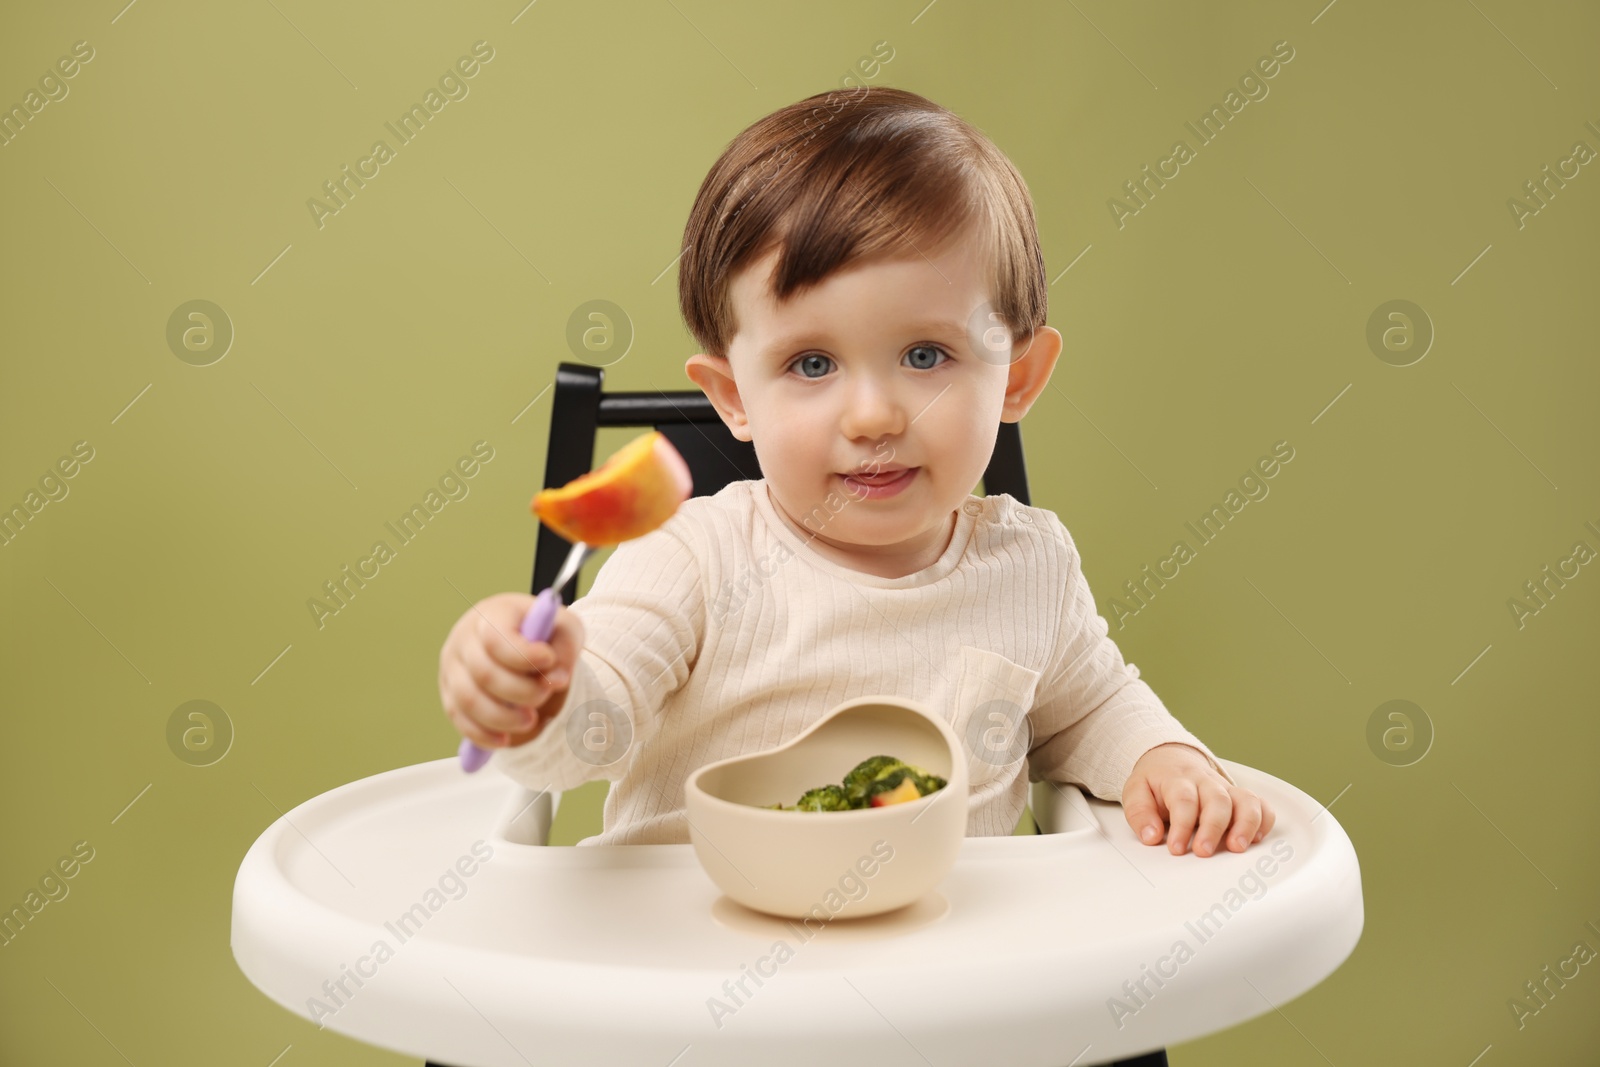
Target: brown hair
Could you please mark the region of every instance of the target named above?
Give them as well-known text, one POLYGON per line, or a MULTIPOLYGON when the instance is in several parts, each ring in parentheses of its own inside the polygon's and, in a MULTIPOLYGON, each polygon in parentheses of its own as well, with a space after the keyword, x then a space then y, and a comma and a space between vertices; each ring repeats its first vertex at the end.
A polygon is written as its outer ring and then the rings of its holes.
POLYGON ((780 250, 773 277, 774 296, 781 302, 854 261, 878 255, 901 257, 932 253, 974 224, 991 253, 991 306, 1018 340, 1046 323, 1047 285, 1031 200, 1022 176, 987 136, 950 111, 915 93, 891 87, 859 87, 811 96, 756 121, 731 141, 702 183, 685 228, 679 275, 679 303, 687 328, 706 353, 724 358, 736 329, 729 293, 730 276, 777 245, 780 250))

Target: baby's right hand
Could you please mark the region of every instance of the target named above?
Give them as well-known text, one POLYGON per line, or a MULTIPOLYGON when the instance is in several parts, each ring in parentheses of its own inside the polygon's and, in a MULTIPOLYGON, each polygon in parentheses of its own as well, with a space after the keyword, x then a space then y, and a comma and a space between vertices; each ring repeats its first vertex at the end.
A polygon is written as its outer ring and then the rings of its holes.
POLYGON ((522 637, 519 625, 536 598, 528 594, 502 593, 481 600, 458 619, 441 649, 438 681, 444 712, 458 731, 484 749, 511 747, 533 740, 562 708, 578 654, 586 638, 580 617, 559 606, 549 642, 531 642, 522 637))

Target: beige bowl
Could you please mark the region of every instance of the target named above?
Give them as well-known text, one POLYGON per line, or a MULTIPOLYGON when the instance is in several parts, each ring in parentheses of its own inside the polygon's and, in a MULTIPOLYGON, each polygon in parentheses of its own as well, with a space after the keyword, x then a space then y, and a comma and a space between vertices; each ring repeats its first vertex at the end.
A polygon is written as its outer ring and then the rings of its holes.
POLYGON ((954 864, 967 828, 968 774, 966 755, 955 732, 925 705, 903 698, 875 694, 842 703, 792 741, 765 752, 723 760, 698 768, 686 781, 686 807, 693 849, 706 872, 728 897, 754 910, 783 917, 852 918, 877 914, 913 903, 933 889, 954 864), (861 761, 879 754, 894 756, 947 779, 945 788, 917 800, 877 808, 836 812, 787 812, 764 808, 774 803, 793 804, 807 789, 838 782, 861 761))

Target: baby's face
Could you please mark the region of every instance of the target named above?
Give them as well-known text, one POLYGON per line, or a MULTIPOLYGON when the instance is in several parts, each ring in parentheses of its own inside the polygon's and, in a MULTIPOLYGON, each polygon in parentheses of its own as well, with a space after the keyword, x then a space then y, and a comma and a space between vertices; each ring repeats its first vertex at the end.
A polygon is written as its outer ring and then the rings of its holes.
MULTIPOLYGON (((775 501, 788 518, 837 554, 861 561, 863 570, 917 569, 935 560, 948 541, 954 511, 978 485, 992 452, 1002 414, 1019 420, 1036 389, 1020 404, 1007 396, 1011 342, 1001 334, 999 348, 979 351, 988 293, 986 257, 969 237, 936 254, 855 264, 779 306, 769 293, 774 251, 733 277, 729 288, 738 327, 726 360, 742 410, 729 420, 735 435, 753 442, 775 501), (867 489, 851 475, 907 471, 895 487, 867 489)), ((1043 344, 1052 365, 1060 337, 1043 344)), ((696 361, 713 370, 712 356, 695 356, 696 361)))

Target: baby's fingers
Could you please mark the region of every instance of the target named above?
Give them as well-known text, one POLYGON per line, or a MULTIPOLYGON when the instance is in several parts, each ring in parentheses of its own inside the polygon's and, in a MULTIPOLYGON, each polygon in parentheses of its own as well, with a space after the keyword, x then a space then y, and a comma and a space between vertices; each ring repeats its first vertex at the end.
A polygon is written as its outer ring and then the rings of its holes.
POLYGON ((1275 823, 1275 814, 1269 802, 1264 798, 1259 798, 1262 814, 1262 822, 1254 837, 1253 842, 1260 842, 1270 831, 1275 823))
POLYGON ((570 665, 575 662, 584 640, 584 632, 579 618, 562 607, 557 612, 548 641, 527 641, 516 626, 507 627, 485 619, 479 633, 481 646, 491 660, 508 670, 553 685, 562 685, 570 680, 570 665))
POLYGON ((1249 790, 1235 787, 1231 790, 1233 801, 1233 822, 1228 832, 1227 849, 1236 852, 1242 852, 1256 839, 1262 820, 1263 801, 1249 790))
POLYGON ((544 671, 553 665, 554 661, 550 646, 543 641, 531 642, 522 636, 520 629, 520 619, 512 620, 502 612, 495 615, 484 614, 479 617, 475 628, 478 644, 492 661, 510 671, 540 679, 544 671))
MULTIPOLYGON (((520 708, 509 707, 482 691, 462 667, 456 664, 449 671, 446 681, 445 712, 460 729, 464 723, 472 725, 492 739, 490 747, 510 743, 505 735, 525 732, 531 728, 530 716, 520 708)), ((476 742, 483 746, 483 738, 461 729, 476 742)))
POLYGON ((1210 856, 1216 852, 1231 821, 1233 810, 1233 797, 1224 785, 1205 779, 1198 787, 1202 803, 1201 814, 1193 845, 1196 856, 1210 856))
POLYGON ((463 702, 453 699, 445 704, 445 713, 457 731, 475 743, 478 747, 488 750, 504 746, 506 742, 505 734, 487 730, 467 714, 463 702))
POLYGON ((1126 820, 1140 840, 1147 845, 1159 843, 1162 837, 1163 821, 1156 797, 1147 778, 1139 777, 1130 781, 1124 792, 1123 805, 1126 820))
POLYGON ((1170 827, 1168 837, 1169 850, 1175 855, 1181 855, 1189 846, 1199 812, 1199 795, 1197 785, 1191 780, 1179 777, 1167 780, 1162 786, 1165 803, 1170 815, 1170 827))
POLYGON ((487 728, 505 731, 526 730, 532 725, 530 715, 522 709, 536 709, 549 698, 549 686, 492 662, 481 648, 467 648, 463 654, 463 664, 472 688, 487 699, 480 704, 484 711, 473 716, 487 728))

